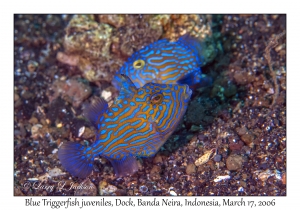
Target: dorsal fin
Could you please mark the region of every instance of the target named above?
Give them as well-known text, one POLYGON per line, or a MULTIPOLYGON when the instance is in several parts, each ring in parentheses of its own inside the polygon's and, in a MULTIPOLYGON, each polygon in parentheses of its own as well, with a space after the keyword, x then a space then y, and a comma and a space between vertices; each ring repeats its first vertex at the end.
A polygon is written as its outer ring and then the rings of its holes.
POLYGON ((98 129, 97 123, 98 124, 100 119, 108 108, 108 105, 106 101, 102 98, 98 98, 86 108, 84 109, 83 113, 84 117, 88 118, 91 123, 98 129))
POLYGON ((136 91, 137 89, 133 82, 131 81, 129 77, 123 74, 116 74, 113 81, 113 85, 120 91, 119 96, 117 97, 115 102, 117 103, 118 101, 126 98, 127 99, 131 99, 136 91))

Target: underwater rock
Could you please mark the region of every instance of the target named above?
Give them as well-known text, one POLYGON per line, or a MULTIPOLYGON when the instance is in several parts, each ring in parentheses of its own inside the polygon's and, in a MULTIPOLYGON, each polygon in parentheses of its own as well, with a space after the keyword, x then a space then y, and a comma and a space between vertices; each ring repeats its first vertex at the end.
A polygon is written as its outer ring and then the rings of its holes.
POLYGON ((243 160, 242 156, 236 155, 230 155, 226 160, 226 165, 228 170, 234 170, 232 171, 238 170, 242 168, 243 160))
POLYGON ((47 92, 47 95, 49 99, 50 103, 60 96, 67 101, 71 103, 72 103, 73 106, 78 107, 82 102, 83 101, 90 96, 91 92, 91 87, 83 82, 76 79, 69 79, 65 81, 58 80, 54 81, 47 92))
POLYGON ((126 24, 122 27, 115 30, 114 33, 112 47, 112 52, 116 54, 121 57, 125 58, 131 56, 134 52, 139 50, 144 47, 158 40, 162 36, 163 32, 163 27, 160 20, 159 15, 150 15, 124 15, 125 22, 126 24))
POLYGON ((106 14, 102 15, 98 15, 97 17, 99 20, 99 22, 108 24, 116 28, 119 28, 125 25, 126 24, 125 21, 125 15, 121 14, 116 14, 118 15, 112 14, 106 14))
POLYGON ((253 134, 249 133, 247 134, 245 134, 241 136, 241 140, 248 145, 249 145, 253 144, 255 137, 253 134))
POLYGON ((187 165, 186 170, 186 174, 190 175, 191 174, 196 172, 196 168, 195 164, 191 163, 187 165))
POLYGON ((79 53, 84 57, 91 57, 96 58, 100 55, 104 57, 109 57, 109 50, 111 42, 110 38, 111 36, 112 28, 107 24, 103 24, 99 23, 94 20, 94 16, 90 15, 74 15, 68 25, 65 29, 65 35, 63 45, 66 53, 72 54, 79 53))
POLYGON ((65 35, 63 44, 65 51, 57 55, 58 60, 64 63, 76 65, 82 72, 84 77, 89 81, 93 82, 101 80, 107 80, 109 81, 112 75, 111 69, 108 67, 112 64, 111 60, 110 49, 112 41, 112 27, 108 24, 96 22, 94 15, 74 15, 68 25, 65 29, 65 35))

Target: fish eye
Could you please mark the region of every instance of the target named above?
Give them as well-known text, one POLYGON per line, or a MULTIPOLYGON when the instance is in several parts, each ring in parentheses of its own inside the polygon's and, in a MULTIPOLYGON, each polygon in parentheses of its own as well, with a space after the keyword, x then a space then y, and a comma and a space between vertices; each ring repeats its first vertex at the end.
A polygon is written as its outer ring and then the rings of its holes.
POLYGON ((155 93, 150 97, 150 99, 151 103, 154 104, 158 104, 162 103, 163 99, 163 94, 159 92, 155 93))
POLYGON ((144 67, 145 65, 145 64, 144 60, 139 59, 135 61, 134 61, 133 65, 134 69, 140 69, 144 67))

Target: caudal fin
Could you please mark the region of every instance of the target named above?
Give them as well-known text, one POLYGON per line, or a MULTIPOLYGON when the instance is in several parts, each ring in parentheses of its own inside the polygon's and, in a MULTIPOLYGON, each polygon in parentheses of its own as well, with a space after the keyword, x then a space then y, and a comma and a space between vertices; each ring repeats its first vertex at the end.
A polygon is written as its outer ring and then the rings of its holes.
POLYGON ((178 39, 177 43, 182 44, 186 47, 187 47, 191 50, 192 50, 194 54, 199 65, 202 66, 204 63, 204 56, 203 49, 204 49, 202 45, 205 44, 196 38, 194 37, 193 37, 189 34, 185 34, 178 39))
POLYGON ((66 170, 71 174, 78 177, 83 178, 89 176, 92 171, 93 167, 93 158, 91 154, 87 154, 87 149, 82 145, 78 143, 72 142, 64 142, 62 146, 60 148, 58 152, 58 158, 60 159, 61 163, 66 170))
POLYGON ((212 85, 213 83, 213 79, 210 77, 206 75, 200 73, 202 72, 199 71, 195 71, 188 74, 176 82, 179 84, 186 84, 190 86, 190 88, 195 89, 202 87, 207 87, 212 85))

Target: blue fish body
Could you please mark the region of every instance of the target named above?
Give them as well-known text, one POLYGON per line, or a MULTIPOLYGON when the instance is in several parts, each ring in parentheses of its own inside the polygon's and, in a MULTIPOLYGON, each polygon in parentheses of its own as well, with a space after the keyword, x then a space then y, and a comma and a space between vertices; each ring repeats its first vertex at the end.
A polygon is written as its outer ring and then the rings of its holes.
MULTIPOLYGON (((133 83, 139 88, 150 82, 162 84, 187 84, 191 87, 197 85, 201 85, 201 83, 210 83, 209 78, 203 78, 201 70, 201 66, 203 62, 202 49, 199 40, 188 35, 184 35, 175 42, 171 42, 165 39, 157 41, 147 46, 136 52, 130 57, 128 59, 120 69, 118 73, 128 75, 133 83)), ((120 88, 116 85, 121 82, 118 82, 116 77, 113 81, 114 86, 118 89, 120 88)))
POLYGON ((174 131, 182 118, 185 112, 192 93, 191 89, 186 85, 149 83, 138 89, 126 75, 117 75, 121 92, 110 108, 102 98, 86 110, 84 114, 94 125, 97 129, 96 141, 90 147, 85 147, 79 143, 69 142, 63 144, 58 151, 58 156, 63 166, 73 175, 83 178, 88 176, 92 172, 94 158, 99 155, 109 160, 112 164, 117 176, 123 176, 130 175, 138 170, 136 157, 149 157, 154 155, 174 131))

